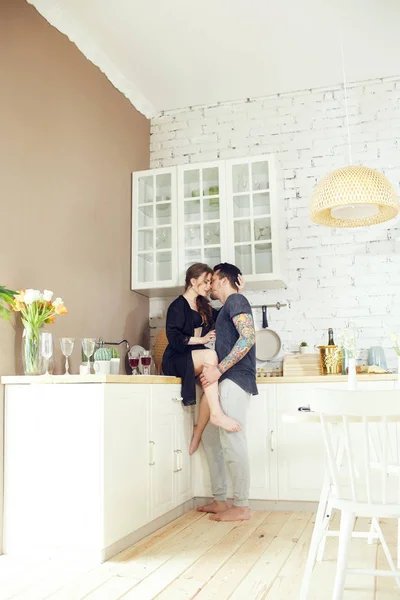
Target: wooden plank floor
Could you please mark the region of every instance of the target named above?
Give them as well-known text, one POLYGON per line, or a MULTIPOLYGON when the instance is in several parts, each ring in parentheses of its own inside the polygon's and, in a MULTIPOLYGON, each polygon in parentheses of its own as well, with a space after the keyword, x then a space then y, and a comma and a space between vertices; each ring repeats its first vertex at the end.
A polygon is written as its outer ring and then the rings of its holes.
MULTIPOLYGON (((66 563, 50 560, 19 560, 0 555, 0 600, 189 600, 195 598, 199 600, 297 600, 305 562, 313 529, 314 514, 302 512, 253 512, 250 521, 239 523, 218 523, 209 520, 208 516, 193 510, 96 568, 89 570, 82 564, 66 563)), ((378 578, 376 582, 373 577, 349 574, 346 584, 345 600, 399 600, 400 592, 392 578, 378 578)), ((314 569, 309 600, 329 600, 334 582, 337 538, 328 538, 324 558, 314 569)), ((369 545, 364 539, 353 539, 349 566, 387 569, 385 558, 380 545, 369 545)), ((396 521, 383 521, 382 527, 391 551, 396 559, 397 527, 396 521)), ((368 530, 368 521, 360 518, 355 525, 358 530, 368 530)), ((332 528, 338 529, 339 516, 335 515, 332 521, 332 528)))

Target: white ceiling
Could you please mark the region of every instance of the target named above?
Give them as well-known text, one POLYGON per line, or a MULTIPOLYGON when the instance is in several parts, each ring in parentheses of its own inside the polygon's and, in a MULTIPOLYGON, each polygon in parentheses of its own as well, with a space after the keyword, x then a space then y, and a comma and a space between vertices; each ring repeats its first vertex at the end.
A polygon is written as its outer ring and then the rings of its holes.
POLYGON ((340 43, 343 39, 345 69, 347 81, 354 81, 400 75, 400 0, 28 0, 53 25, 68 36, 92 62, 98 66, 121 92, 125 94, 138 109, 149 117, 164 110, 333 85, 343 82, 340 43))

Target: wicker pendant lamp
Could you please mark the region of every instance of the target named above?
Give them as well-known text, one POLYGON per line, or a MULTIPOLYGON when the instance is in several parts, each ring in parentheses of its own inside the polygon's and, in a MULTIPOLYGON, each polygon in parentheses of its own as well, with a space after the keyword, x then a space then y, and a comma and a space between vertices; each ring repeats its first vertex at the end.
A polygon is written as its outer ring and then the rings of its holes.
POLYGON ((332 172, 323 178, 316 187, 312 196, 310 208, 310 216, 312 221, 318 224, 335 228, 353 228, 374 225, 391 219, 398 215, 400 206, 395 189, 384 175, 373 169, 363 166, 351 165, 352 160, 350 134, 348 118, 347 93, 342 44, 342 61, 347 129, 350 165, 343 167, 332 172))
POLYGON ((322 179, 315 189, 312 197, 310 211, 312 221, 318 224, 336 228, 359 227, 377 224, 394 218, 400 212, 400 205, 394 188, 384 175, 373 169, 366 167, 352 165, 335 170, 322 179))

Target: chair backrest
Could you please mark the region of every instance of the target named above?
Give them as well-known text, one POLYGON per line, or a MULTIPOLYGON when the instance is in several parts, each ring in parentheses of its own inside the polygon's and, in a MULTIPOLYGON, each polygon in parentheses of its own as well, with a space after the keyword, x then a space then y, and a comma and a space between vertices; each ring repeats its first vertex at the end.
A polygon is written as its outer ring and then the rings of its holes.
POLYGON ((313 410, 319 413, 322 427, 329 472, 334 495, 338 498, 361 503, 387 505, 398 505, 400 515, 400 390, 337 390, 317 389, 310 402, 313 410))

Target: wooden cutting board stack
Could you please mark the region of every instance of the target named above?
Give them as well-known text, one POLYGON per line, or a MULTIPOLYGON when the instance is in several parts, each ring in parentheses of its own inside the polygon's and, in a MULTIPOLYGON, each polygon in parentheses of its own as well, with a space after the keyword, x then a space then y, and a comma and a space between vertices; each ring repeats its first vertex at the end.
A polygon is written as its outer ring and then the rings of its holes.
POLYGON ((284 356, 283 365, 283 376, 291 377, 310 376, 317 376, 322 374, 321 369, 319 353, 311 354, 289 354, 284 356))

